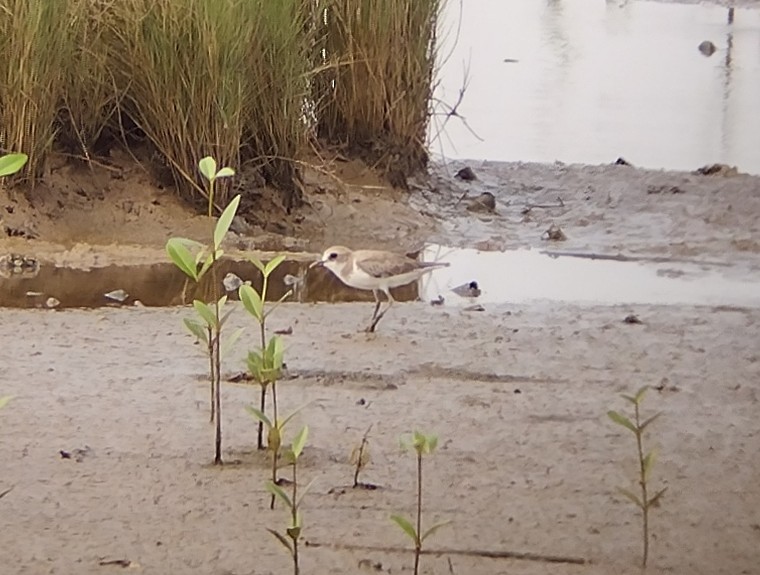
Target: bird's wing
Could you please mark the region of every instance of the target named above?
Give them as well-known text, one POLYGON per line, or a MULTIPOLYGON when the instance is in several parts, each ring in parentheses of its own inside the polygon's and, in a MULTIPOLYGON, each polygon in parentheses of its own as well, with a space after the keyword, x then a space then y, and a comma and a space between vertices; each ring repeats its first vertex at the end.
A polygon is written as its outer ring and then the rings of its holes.
POLYGON ((366 252, 357 256, 356 263, 357 267, 372 277, 379 278, 387 277, 404 274, 428 266, 422 263, 402 255, 396 254, 390 252, 370 253, 366 252))

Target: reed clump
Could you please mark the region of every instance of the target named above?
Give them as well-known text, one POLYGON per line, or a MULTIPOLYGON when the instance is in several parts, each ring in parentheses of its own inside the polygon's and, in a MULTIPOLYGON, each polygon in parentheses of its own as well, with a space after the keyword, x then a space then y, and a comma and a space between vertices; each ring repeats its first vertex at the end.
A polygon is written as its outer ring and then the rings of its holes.
POLYGON ((323 143, 345 145, 345 154, 370 160, 387 173, 407 174, 425 166, 427 159, 425 141, 431 96, 437 20, 443 0, 224 0, 60 0, 54 1, 0 0, 0 133, 0 151, 26 152, 30 158, 22 174, 33 181, 43 176, 45 159, 54 146, 87 161, 117 145, 132 147, 136 157, 156 159, 169 171, 180 194, 190 200, 209 200, 196 168, 201 158, 209 155, 240 173, 237 183, 219 182, 214 211, 228 202, 232 192, 251 194, 244 184, 248 170, 281 191, 282 206, 288 210, 300 203, 299 157, 318 135, 323 143))
POLYGON ((319 86, 324 93, 317 99, 323 103, 319 117, 318 134, 328 142, 345 146, 349 154, 359 154, 374 163, 397 183, 402 183, 406 176, 425 167, 428 160, 426 138, 436 61, 436 33, 443 0, 387 0, 381 3, 370 0, 323 0, 325 7, 323 21, 325 32, 321 37, 328 66, 321 75, 319 86))

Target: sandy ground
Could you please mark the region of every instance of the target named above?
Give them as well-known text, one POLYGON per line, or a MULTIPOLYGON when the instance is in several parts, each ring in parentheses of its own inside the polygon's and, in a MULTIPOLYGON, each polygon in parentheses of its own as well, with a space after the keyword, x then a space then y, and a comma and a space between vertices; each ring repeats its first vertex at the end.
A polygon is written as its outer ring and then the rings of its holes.
MULTIPOLYGON (((501 306, 479 313, 412 303, 395 308, 374 338, 355 332, 369 312, 370 304, 285 306, 272 322, 272 329, 293 327, 286 354, 291 378, 280 385, 280 403, 286 411, 308 404, 295 421, 312 429, 300 476, 315 483, 303 506, 306 541, 326 545, 303 550, 303 573, 361 573, 368 560, 384 573, 410 572, 411 554, 370 549, 374 546, 402 547, 407 544, 387 515, 410 511, 413 501, 413 459, 398 449, 399 434, 417 428, 440 435, 441 447, 426 467, 426 519, 454 521, 430 542, 430 548, 531 553, 537 560, 491 559, 446 553, 443 557, 424 557, 423 573, 449 573, 448 558, 455 573, 598 574, 638 572, 638 518, 614 489, 632 483, 634 445, 604 416, 607 409, 625 407, 617 393, 653 384, 645 410, 664 412, 649 441, 662 452, 651 481, 670 490, 661 507, 653 511, 651 573, 760 573, 760 511, 758 398, 760 310, 638 307, 643 326, 622 323, 629 308, 537 304, 529 307, 501 306), (369 425, 372 458, 363 479, 383 486, 377 491, 334 490, 351 482, 348 455, 369 425), (542 561, 545 555, 588 560, 583 566, 542 561)), ((122 568, 98 566, 100 561, 129 560, 137 573, 287 573, 289 560, 264 528, 284 526, 284 510, 268 511, 264 457, 253 451, 254 425, 242 407, 257 400, 254 388, 230 384, 224 386, 225 467, 213 467, 203 358, 180 326, 187 309, 105 309, 94 311, 2 311, 3 392, 17 396, 2 413, 2 488, 14 488, 2 501, 0 517, 0 557, 6 573, 104 573, 122 568)), ((227 359, 227 371, 238 370, 245 350, 242 345, 227 359)), ((241 313, 233 323, 251 326, 241 313)))

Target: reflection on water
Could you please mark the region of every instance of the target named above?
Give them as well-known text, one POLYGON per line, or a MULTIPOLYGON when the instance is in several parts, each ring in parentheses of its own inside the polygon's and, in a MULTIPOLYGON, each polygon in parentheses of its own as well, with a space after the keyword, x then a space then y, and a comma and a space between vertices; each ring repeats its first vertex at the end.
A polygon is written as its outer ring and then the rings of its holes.
POLYGON ((742 279, 729 278, 726 274, 730 269, 726 266, 673 262, 658 263, 574 257, 531 250, 520 250, 501 252, 483 252, 467 249, 450 249, 439 246, 429 246, 424 253, 425 260, 438 260, 450 262, 451 266, 434 272, 434 276, 422 284, 421 294, 424 299, 434 299, 440 294, 453 303, 460 301, 450 290, 467 282, 477 281, 482 292, 477 301, 481 303, 521 303, 539 300, 609 304, 645 304, 724 305, 751 307, 760 307, 760 285, 756 278, 746 277, 742 279))
MULTIPOLYGON (((493 252, 451 248, 432 245, 421 253, 422 260, 451 262, 451 267, 436 270, 420 282, 392 290, 397 301, 434 300, 441 294, 449 306, 468 302, 450 290, 476 280, 481 290, 477 303, 521 303, 536 300, 547 300, 604 304, 680 304, 760 307, 760 286, 755 278, 728 278, 724 272, 738 273, 729 266, 668 262, 662 263, 619 261, 578 257, 576 253, 560 255, 528 250, 493 252)), ((82 270, 42 265, 35 274, 0 276, 0 307, 44 308, 49 297, 59 301, 57 309, 132 306, 137 300, 146 306, 173 306, 186 304, 196 297, 208 302, 211 295, 210 273, 197 287, 169 262, 151 265, 111 266, 82 270), (116 303, 104 294, 121 289, 128 295, 123 303, 116 303)), ((270 277, 268 299, 277 300, 292 286, 294 292, 288 302, 318 302, 373 301, 372 293, 347 287, 323 268, 309 269, 306 261, 285 260, 270 277)), ((223 260, 219 262, 219 283, 230 272, 251 283, 257 290, 261 288, 261 275, 250 262, 223 260)), ((230 299, 238 299, 235 291, 229 293, 230 299)))
POLYGON ((457 110, 482 141, 454 118, 446 122, 446 133, 433 146, 447 157, 511 161, 607 163, 621 155, 637 166, 691 170, 705 164, 719 162, 738 166, 743 171, 760 174, 760 114, 756 113, 760 92, 760 9, 735 9, 731 24, 728 9, 720 6, 668 4, 642 1, 554 0, 463 0, 461 19, 458 1, 449 2, 444 26, 442 52, 446 58, 437 95, 447 103, 455 103, 466 71, 469 84, 463 101, 457 110), (718 50, 707 58, 696 49, 703 40, 713 41, 718 50))

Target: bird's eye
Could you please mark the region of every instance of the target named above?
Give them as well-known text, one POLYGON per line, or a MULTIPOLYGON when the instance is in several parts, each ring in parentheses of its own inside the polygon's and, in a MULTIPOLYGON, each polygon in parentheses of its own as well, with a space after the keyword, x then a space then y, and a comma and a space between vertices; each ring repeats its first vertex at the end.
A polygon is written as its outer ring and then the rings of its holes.
POLYGON ((329 253, 328 259, 331 260, 335 260, 338 258, 338 254, 334 252, 330 254, 329 253))

